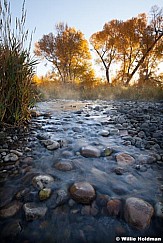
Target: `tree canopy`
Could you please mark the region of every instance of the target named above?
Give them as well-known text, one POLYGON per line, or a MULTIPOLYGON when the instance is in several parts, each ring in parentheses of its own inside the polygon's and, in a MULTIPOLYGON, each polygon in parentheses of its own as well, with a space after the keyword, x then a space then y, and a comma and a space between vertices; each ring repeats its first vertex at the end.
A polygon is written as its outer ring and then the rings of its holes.
POLYGON ((94 78, 94 72, 92 68, 91 58, 91 54, 90 54, 88 41, 84 37, 83 33, 80 31, 78 31, 74 28, 69 27, 63 23, 56 24, 56 34, 50 33, 46 35, 43 35, 42 39, 38 41, 35 45, 35 53, 36 55, 44 58, 49 61, 53 64, 54 70, 59 76, 62 82, 69 82, 76 81, 80 82, 84 80, 88 77, 90 79, 94 78))
POLYGON ((110 68, 113 63, 116 63, 119 67, 118 71, 116 75, 116 79, 123 84, 128 85, 135 74, 137 72, 140 78, 145 80, 148 79, 153 78, 153 75, 157 68, 158 64, 163 57, 163 44, 162 40, 163 32, 163 9, 159 9, 156 5, 151 10, 151 20, 148 24, 148 19, 146 14, 144 13, 126 21, 113 20, 105 24, 102 30, 95 33, 91 36, 90 41, 100 60, 106 72, 106 78, 109 84, 111 83, 110 76, 110 68))

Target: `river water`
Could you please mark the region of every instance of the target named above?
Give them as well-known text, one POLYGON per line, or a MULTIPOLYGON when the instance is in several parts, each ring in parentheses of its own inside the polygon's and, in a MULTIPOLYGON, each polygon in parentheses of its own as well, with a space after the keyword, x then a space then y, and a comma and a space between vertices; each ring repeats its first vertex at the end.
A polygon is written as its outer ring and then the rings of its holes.
POLYGON ((1 229, 1 242, 59 242, 116 242, 116 237, 128 236, 133 237, 162 237, 162 218, 154 214, 148 227, 143 230, 139 230, 128 224, 124 218, 124 207, 126 199, 130 197, 142 198, 153 206, 153 209, 158 202, 163 202, 162 193, 163 145, 160 134, 163 127, 163 115, 161 103, 121 101, 78 101, 55 100, 51 101, 38 103, 35 109, 40 114, 33 118, 25 134, 20 136, 16 142, 12 141, 4 152, 3 144, 1 147, 1 161, 4 170, 4 157, 12 149, 23 153, 17 162, 18 173, 13 174, 6 172, 6 176, 1 181, 1 187, 0 191, 1 199, 1 211, 15 201, 21 203, 20 209, 15 211, 14 215, 6 216, 1 213, 0 223, 1 229), (84 205, 73 200, 69 190, 74 182, 88 182, 92 185, 96 192, 96 198, 91 205, 84 205), (38 175, 48 175, 52 176, 54 180, 50 185, 51 195, 48 199, 41 201, 38 196, 39 190, 33 184, 33 178, 38 175), (47 210, 45 215, 35 220, 27 220, 25 215, 24 204, 35 203, 36 207, 45 207, 47 210), (118 216, 108 214, 106 203, 110 199, 117 199, 121 200, 122 208, 118 216), (134 163, 125 166, 117 164, 116 156, 120 153, 126 153, 130 155, 134 158, 134 163), (81 155, 81 148, 91 146, 97 148, 100 152, 100 156, 96 157, 81 155), (42 141, 49 140, 58 142, 60 146, 54 150, 49 150, 42 141), (57 169, 57 163, 64 163, 72 166, 71 169, 57 169), (106 148, 111 150, 111 154, 105 155, 106 148))

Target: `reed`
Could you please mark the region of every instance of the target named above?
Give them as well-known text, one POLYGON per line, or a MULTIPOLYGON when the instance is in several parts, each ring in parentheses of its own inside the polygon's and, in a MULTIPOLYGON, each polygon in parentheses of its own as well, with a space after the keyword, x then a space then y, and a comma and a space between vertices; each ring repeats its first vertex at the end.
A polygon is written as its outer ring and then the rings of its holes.
POLYGON ((10 8, 10 2, 7 0, 0 0, 0 122, 9 124, 14 125, 18 125, 22 124, 27 121, 30 117, 30 108, 33 104, 35 99, 35 92, 34 92, 32 79, 35 70, 36 60, 33 60, 30 55, 30 50, 32 38, 32 32, 29 41, 28 30, 25 30, 26 11, 25 10, 25 1, 23 1, 21 19, 15 18, 15 24, 13 24, 10 8))

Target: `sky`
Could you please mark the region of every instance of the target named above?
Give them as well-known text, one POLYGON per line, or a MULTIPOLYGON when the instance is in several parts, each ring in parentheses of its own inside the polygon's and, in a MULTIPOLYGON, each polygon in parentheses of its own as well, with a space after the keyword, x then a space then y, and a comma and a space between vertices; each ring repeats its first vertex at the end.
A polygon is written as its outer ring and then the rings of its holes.
MULTIPOLYGON (((82 32, 88 41, 90 37, 93 33, 102 30, 104 24, 114 19, 122 20, 126 20, 136 16, 140 13, 149 13, 152 6, 156 5, 162 8, 163 6, 163 0, 26 0, 25 7, 27 11, 26 24, 26 28, 30 31, 37 29, 33 35, 32 46, 31 52, 34 48, 34 43, 41 39, 43 35, 51 32, 55 33, 55 25, 60 22, 67 23, 69 27, 74 27, 82 32)), ((11 10, 13 17, 20 17, 21 15, 22 4, 23 0, 10 0, 11 4, 11 10)), ((39 76, 46 74, 50 67, 49 65, 45 66, 45 62, 41 62, 37 67, 36 71, 39 76)))

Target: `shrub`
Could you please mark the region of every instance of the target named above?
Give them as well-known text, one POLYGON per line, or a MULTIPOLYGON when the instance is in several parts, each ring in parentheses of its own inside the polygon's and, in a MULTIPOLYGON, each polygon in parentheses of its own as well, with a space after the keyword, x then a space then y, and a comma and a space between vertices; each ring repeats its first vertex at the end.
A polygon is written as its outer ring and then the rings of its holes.
POLYGON ((16 26, 12 28, 12 18, 10 10, 10 4, 5 0, 3 2, 0 0, 0 59, 0 122, 15 125, 19 125, 25 122, 29 119, 30 115, 29 109, 33 104, 35 98, 35 94, 33 90, 33 86, 32 79, 34 72, 34 68, 36 63, 37 62, 30 57, 30 50, 31 40, 29 43, 28 47, 25 48, 25 44, 28 39, 28 31, 29 30, 25 31, 24 26, 25 25, 26 13, 24 7, 25 2, 23 2, 21 19, 16 18, 16 26))

